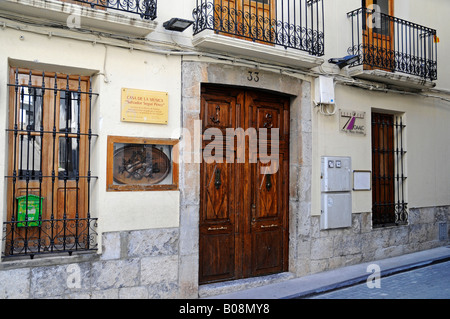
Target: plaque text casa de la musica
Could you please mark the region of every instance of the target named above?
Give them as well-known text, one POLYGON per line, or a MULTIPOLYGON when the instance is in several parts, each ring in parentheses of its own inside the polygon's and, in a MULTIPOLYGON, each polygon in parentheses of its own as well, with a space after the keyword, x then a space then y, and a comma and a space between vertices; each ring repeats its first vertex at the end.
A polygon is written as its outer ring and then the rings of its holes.
POLYGON ((134 89, 122 88, 121 105, 121 120, 125 122, 132 122, 154 124, 168 124, 168 92, 160 92, 134 89))

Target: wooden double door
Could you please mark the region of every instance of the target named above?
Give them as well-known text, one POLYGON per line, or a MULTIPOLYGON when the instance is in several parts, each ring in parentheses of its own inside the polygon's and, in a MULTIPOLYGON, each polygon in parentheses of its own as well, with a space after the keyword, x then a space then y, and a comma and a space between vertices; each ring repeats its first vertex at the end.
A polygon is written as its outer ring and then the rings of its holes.
POLYGON ((287 271, 288 265, 289 134, 289 98, 257 91, 209 86, 203 86, 202 90, 201 107, 201 116, 203 128, 203 158, 201 169, 200 234, 199 253, 199 284, 245 278, 287 271), (245 138, 238 134, 231 136, 232 130, 244 132, 245 138), (223 134, 223 138, 212 137, 211 132, 218 135, 223 134))

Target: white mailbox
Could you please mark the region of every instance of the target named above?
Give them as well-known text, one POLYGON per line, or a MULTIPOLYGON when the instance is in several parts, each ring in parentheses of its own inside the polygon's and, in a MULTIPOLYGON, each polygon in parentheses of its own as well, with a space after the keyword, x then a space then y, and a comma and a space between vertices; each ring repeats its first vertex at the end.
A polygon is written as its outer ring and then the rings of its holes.
POLYGON ((351 176, 352 174, 350 157, 322 157, 321 168, 321 223, 321 229, 330 229, 351 227, 352 223, 352 198, 351 194, 352 188, 351 176))
POLYGON ((343 192, 341 193, 322 193, 322 213, 320 222, 321 224, 321 229, 331 229, 351 227, 352 223, 352 218, 351 220, 352 213, 351 192, 343 192))
POLYGON ((351 157, 322 157, 321 182, 321 192, 337 192, 350 191, 352 190, 351 175, 351 157))

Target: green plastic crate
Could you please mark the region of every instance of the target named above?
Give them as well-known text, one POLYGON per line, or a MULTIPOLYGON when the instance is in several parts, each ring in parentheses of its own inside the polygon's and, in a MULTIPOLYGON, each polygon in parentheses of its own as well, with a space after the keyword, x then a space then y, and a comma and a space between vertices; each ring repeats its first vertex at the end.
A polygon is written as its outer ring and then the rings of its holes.
POLYGON ((16 198, 17 200, 18 213, 17 222, 18 220, 17 227, 34 226, 41 226, 40 218, 42 210, 43 202, 43 198, 35 195, 28 195, 26 196, 21 196, 16 198), (26 207, 28 202, 28 209, 26 207))

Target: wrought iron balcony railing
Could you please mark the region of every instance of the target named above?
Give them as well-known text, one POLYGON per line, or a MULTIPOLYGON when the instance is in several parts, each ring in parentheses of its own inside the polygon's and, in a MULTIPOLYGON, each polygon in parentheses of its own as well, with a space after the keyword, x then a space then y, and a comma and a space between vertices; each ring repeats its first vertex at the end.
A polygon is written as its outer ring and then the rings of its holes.
POLYGON ((79 218, 75 219, 53 219, 33 221, 10 221, 4 223, 4 236, 3 240, 5 249, 2 257, 5 258, 13 257, 28 256, 32 258, 37 255, 61 253, 67 253, 93 251, 98 250, 97 235, 97 218, 79 218))
POLYGON ((359 61, 352 66, 363 65, 365 69, 379 69, 391 72, 399 72, 420 77, 426 79, 433 80, 437 80, 437 35, 436 30, 411 22, 381 13, 376 13, 372 10, 364 8, 360 8, 346 14, 352 23, 352 45, 348 50, 348 54, 359 55, 359 61))
POLYGON ((139 14, 141 18, 148 20, 152 20, 156 19, 157 15, 157 0, 100 0, 74 0, 74 1, 90 5, 92 8, 96 8, 111 9, 129 13, 139 14))
POLYGON ((324 5, 322 0, 197 0, 197 5, 193 12, 194 21, 194 35, 208 29, 217 33, 271 45, 277 45, 305 51, 312 55, 319 56, 324 56, 324 5))

